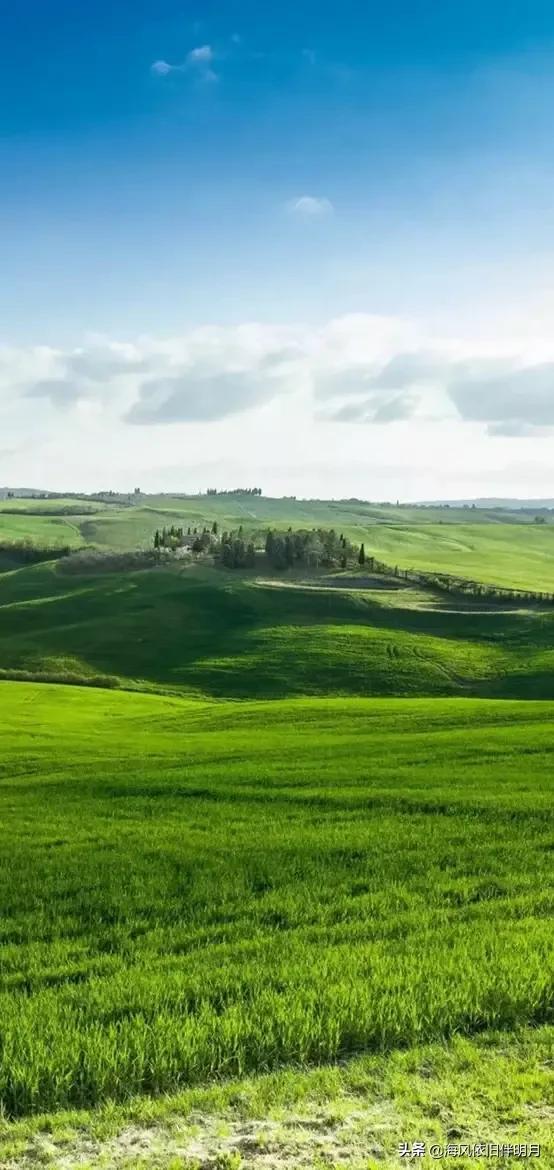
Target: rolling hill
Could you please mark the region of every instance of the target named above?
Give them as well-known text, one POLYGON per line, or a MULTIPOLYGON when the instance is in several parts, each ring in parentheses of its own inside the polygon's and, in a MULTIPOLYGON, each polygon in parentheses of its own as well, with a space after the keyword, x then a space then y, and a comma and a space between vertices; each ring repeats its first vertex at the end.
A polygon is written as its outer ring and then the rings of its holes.
MULTIPOLYGON (((552 714, 554 697, 554 606, 470 601, 350 570, 346 574, 225 570, 197 562, 74 574, 70 561, 49 561, 0 573, 0 1020, 0 1161, 10 1170, 30 1170, 46 1161, 73 1170, 88 1164, 156 1170, 179 1166, 254 1170, 267 1143, 268 1113, 278 1100, 297 1134, 309 1123, 295 1118, 309 1092, 321 1103, 342 1085, 340 1097, 327 1105, 335 1148, 359 1151, 359 1167, 396 1166, 398 1145, 408 1131, 447 1145, 455 1132, 478 1142, 484 1132, 514 1142, 536 1137, 550 1153, 548 1060, 552 1039, 552 714), (163 1113, 179 1119, 180 1144, 153 1122, 163 1113), (242 1137, 253 1100, 265 1120, 242 1137), (241 1152, 219 1134, 241 1133, 241 1152), (199 1132, 210 1151, 198 1164, 199 1132), (351 1109, 355 1130, 336 1121, 351 1109)), ((444 569, 469 564, 485 579, 541 583, 550 575, 552 528, 488 518, 468 524, 360 515, 351 505, 336 525, 383 559, 444 569)), ((0 525, 23 525, 22 535, 74 532, 74 543, 133 549, 164 523, 210 522, 177 500, 173 512, 145 506, 68 515, 0 514, 0 525)), ((288 1165, 322 1165, 321 1108, 302 1151, 287 1134, 288 1165)), ((273 525, 289 526, 282 502, 274 502, 273 525)), ((302 504, 304 526, 328 521, 302 504)), ((218 501, 220 524, 231 522, 230 503, 218 501)), ((261 517, 249 516, 243 526, 259 529, 261 517)))
POLYGON ((138 505, 123 507, 64 501, 16 501, 18 510, 0 510, 0 541, 30 538, 33 542, 51 545, 90 546, 119 550, 150 547, 156 529, 177 525, 194 527, 218 523, 221 530, 243 527, 246 532, 264 533, 269 528, 333 527, 357 544, 364 541, 368 554, 401 568, 452 573, 489 584, 532 590, 554 591, 554 527, 549 523, 534 525, 532 516, 517 510, 512 513, 499 509, 479 509, 372 505, 356 501, 306 501, 226 496, 143 497, 138 505), (60 515, 42 514, 57 509, 60 515), (71 515, 63 514, 70 504, 71 515), (82 514, 74 513, 81 505, 82 514))
POLYGON ((336 588, 337 577, 305 587, 298 581, 274 580, 197 566, 74 577, 47 563, 0 575, 0 665, 5 675, 21 674, 67 681, 93 679, 100 683, 145 688, 164 688, 198 695, 248 697, 283 697, 287 695, 475 695, 554 698, 554 610, 457 607, 453 601, 409 589, 336 588))

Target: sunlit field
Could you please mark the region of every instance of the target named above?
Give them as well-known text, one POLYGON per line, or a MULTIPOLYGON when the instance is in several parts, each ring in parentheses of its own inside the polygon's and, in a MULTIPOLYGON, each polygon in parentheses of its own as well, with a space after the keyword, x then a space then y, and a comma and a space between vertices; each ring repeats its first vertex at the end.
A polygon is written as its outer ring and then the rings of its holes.
POLYGON ((10 1116, 67 1106, 87 1106, 144 1092, 156 1094, 217 1077, 238 1077, 292 1063, 321 1063, 364 1050, 380 1052, 420 1042, 550 1021, 553 1007, 552 834, 553 723, 550 705, 461 701, 295 701, 238 705, 9 683, 1 686, 2 959, 0 1096, 10 1116))

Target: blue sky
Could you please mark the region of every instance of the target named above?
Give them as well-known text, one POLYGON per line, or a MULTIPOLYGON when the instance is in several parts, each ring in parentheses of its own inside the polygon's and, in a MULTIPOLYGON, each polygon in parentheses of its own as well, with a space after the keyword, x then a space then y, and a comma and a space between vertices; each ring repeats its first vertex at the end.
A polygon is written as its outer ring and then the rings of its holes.
MULTIPOLYGON (((49 470, 56 409, 75 440, 92 425, 115 428, 131 474, 144 463, 145 427, 162 426, 165 445, 176 450, 192 435, 199 453, 198 478, 224 419, 253 410, 262 434, 267 390, 234 404, 226 353, 244 322, 264 325, 270 354, 278 327, 290 329, 305 365, 288 373, 317 399, 312 355, 334 367, 333 321, 356 320, 360 337, 342 357, 345 385, 352 387, 352 363, 365 393, 397 322, 397 346, 440 347, 460 359, 510 360, 520 368, 547 359, 554 245, 554 8, 544 0, 404 0, 266 5, 244 2, 177 3, 172 0, 99 0, 93 5, 23 0, 3 14, 1 98, 0 339, 4 346, 3 432, 13 434, 4 451, 21 452, 26 423, 19 404, 39 385, 35 438, 49 470), (123 385, 128 396, 116 415, 106 415, 106 385, 95 399, 95 379, 48 394, 48 382, 68 381, 67 356, 92 346, 97 357, 101 344, 137 346, 148 335, 149 365, 111 385, 110 410, 123 385), (146 376, 158 403, 171 376, 184 378, 199 347, 198 330, 227 329, 202 355, 179 414, 175 386, 159 414, 143 407, 146 376), (215 347, 219 347, 222 411, 189 402, 215 392, 215 347), (377 345, 374 318, 385 319, 377 345), (163 360, 159 370, 152 356, 157 344, 163 360), (505 354, 507 333, 515 353, 505 354)), ((522 486, 541 449, 550 460, 548 410, 512 405, 505 418, 461 419, 454 443, 480 422, 472 440, 484 450, 474 469, 477 488, 507 472, 522 486), (494 426, 507 433, 491 440, 494 426)), ((383 447, 383 428, 354 407, 347 426, 311 410, 313 447, 347 445, 359 491, 367 442, 383 447)), ((410 449, 415 428, 431 427, 426 447, 436 447, 436 426, 456 427, 447 410, 433 430, 424 409, 402 416, 401 403, 415 390, 398 384, 387 441, 410 449)), ((407 495, 430 494, 416 465, 401 481, 407 495)), ((115 454, 86 475, 113 475, 121 462, 115 454)), ((322 486, 298 453, 298 482, 322 486)), ((441 387, 460 412, 460 395, 449 394, 455 375, 450 370, 441 387)), ((23 472, 20 454, 11 454, 4 476, 23 472)), ((150 469, 173 487, 171 464, 150 469)), ((337 455, 336 490, 350 486, 337 455)), ((275 471, 275 488, 288 477, 286 466, 275 471)), ((233 359, 244 374, 245 353, 233 359)), ((277 393, 270 409, 284 410, 277 393)), ((382 485, 370 481, 365 495, 382 485)))

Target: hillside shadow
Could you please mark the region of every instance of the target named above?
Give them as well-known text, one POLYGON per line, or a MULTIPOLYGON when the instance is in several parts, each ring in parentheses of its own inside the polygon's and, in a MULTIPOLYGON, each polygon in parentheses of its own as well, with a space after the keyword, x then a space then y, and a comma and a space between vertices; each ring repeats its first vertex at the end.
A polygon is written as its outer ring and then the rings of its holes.
POLYGON ((15 670, 85 672, 202 692, 216 697, 269 698, 304 694, 323 695, 470 694, 503 697, 553 697, 552 673, 533 668, 533 653, 552 648, 553 616, 536 611, 460 611, 409 606, 398 593, 395 604, 380 604, 377 597, 331 589, 281 588, 212 571, 198 575, 158 570, 77 578, 44 571, 25 571, 0 580, 0 668, 15 670), (486 654, 504 654, 504 668, 488 668, 486 654), (376 631, 385 637, 373 642, 366 632, 376 631), (473 646, 476 660, 465 658, 473 646))

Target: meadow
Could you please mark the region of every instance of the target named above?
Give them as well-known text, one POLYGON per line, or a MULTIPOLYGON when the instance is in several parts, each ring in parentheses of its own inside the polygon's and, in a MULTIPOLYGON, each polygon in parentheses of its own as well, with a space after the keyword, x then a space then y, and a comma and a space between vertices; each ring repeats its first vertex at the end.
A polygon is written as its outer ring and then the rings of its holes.
POLYGON ((412 589, 336 588, 340 578, 320 576, 307 587, 293 577, 279 580, 200 566, 78 576, 65 574, 62 565, 48 562, 0 575, 0 668, 6 677, 76 682, 95 681, 107 686, 170 690, 200 697, 273 698, 310 695, 379 696, 471 695, 485 697, 554 698, 554 608, 485 606, 481 603, 457 605, 455 599, 412 589))
MULTIPOLYGON (((261 1117, 282 1147, 271 1169, 332 1165, 397 1167, 397 1143, 406 1136, 540 1139, 554 1166, 550 1138, 554 1004, 554 821, 554 607, 545 603, 460 597, 365 573, 271 569, 262 559, 249 571, 184 561, 148 569, 71 566, 67 559, 22 565, 8 558, 0 582, 0 1165, 14 1170, 108 1166, 129 1170, 234 1169, 256 1167, 265 1136, 253 1137, 248 1118, 261 1117), (134 1155, 121 1129, 137 1125, 145 1156, 134 1155), (281 1108, 286 1134, 277 1138, 272 1110, 281 1108), (331 1142, 322 1156, 322 1108, 331 1142)), ((460 573, 498 584, 552 590, 552 527, 520 514, 449 509, 404 509, 345 502, 162 498, 89 510, 87 501, 36 501, 0 502, 0 539, 118 550, 149 546, 156 526, 218 523, 223 529, 331 525, 388 563, 460 573)))
MULTIPOLYGON (((127 550, 151 546, 155 530, 175 524, 194 527, 217 522, 221 529, 235 529, 242 524, 245 532, 266 530, 270 526, 283 529, 319 526, 336 528, 357 544, 365 543, 368 554, 405 569, 449 572, 487 583, 522 589, 552 591, 554 587, 554 529, 551 523, 536 525, 532 513, 497 509, 376 505, 353 501, 313 501, 205 495, 187 498, 146 496, 131 506, 119 507, 82 502, 83 515, 62 515, 69 501, 0 500, 0 539, 19 539, 26 533, 38 542, 127 550), (34 514, 42 508, 60 508, 60 516, 34 514), (12 515, 14 502, 19 506, 20 514, 12 515)), ((80 504, 71 501, 72 508, 80 504)))
POLYGON ((167 1092, 220 1077, 239 1077, 291 1064, 319 1064, 365 1050, 381 1052, 449 1037, 551 1022, 554 1008, 552 911, 554 707, 548 704, 446 700, 291 700, 269 703, 213 703, 160 696, 0 683, 2 926, 0 1096, 8 1116, 167 1092))

